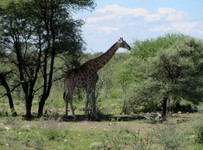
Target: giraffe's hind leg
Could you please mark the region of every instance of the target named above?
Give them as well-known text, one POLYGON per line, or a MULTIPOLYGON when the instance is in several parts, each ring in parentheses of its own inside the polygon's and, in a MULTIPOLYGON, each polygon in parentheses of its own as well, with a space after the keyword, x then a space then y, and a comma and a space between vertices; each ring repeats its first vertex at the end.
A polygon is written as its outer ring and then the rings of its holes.
POLYGON ((65 93, 64 91, 64 96, 63 96, 65 103, 66 107, 65 105, 65 119, 63 120, 68 121, 68 93, 65 93))
POLYGON ((72 99, 74 97, 70 97, 70 104, 73 118, 73 122, 74 121, 76 120, 76 118, 73 106, 72 99))
POLYGON ((66 110, 65 115, 65 119, 68 120, 68 101, 70 104, 71 109, 72 113, 73 119, 75 122, 76 118, 73 106, 72 99, 73 97, 71 93, 66 93, 65 96, 66 110))
POLYGON ((92 91, 91 95, 92 97, 92 114, 93 120, 100 121, 100 120, 97 114, 96 107, 96 102, 95 91, 92 91))
POLYGON ((85 120, 89 120, 89 114, 88 110, 89 108, 88 109, 89 105, 89 94, 88 91, 86 95, 85 106, 85 120))

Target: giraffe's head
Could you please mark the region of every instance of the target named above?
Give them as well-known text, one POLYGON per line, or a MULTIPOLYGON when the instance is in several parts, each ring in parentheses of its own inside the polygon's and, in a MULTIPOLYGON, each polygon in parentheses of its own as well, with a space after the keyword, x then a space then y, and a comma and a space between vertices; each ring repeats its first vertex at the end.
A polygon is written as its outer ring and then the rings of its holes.
POLYGON ((131 50, 131 48, 127 42, 122 39, 124 38, 120 38, 117 43, 118 44, 120 45, 118 46, 126 49, 131 50))

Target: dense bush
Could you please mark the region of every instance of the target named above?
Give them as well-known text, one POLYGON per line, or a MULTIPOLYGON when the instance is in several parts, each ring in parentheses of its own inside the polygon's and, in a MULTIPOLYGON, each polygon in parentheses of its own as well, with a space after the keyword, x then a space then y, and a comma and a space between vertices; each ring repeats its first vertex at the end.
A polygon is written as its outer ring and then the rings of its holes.
MULTIPOLYGON (((201 101, 203 96, 201 91, 202 87, 202 81, 201 77, 203 69, 203 61, 202 56, 203 42, 200 40, 185 36, 181 35, 168 35, 154 40, 148 40, 141 42, 135 43, 133 51, 131 56, 128 62, 128 69, 131 70, 131 77, 127 90, 125 98, 124 107, 124 113, 133 112, 141 106, 146 108, 149 111, 156 111, 162 108, 163 112, 162 115, 165 116, 167 111, 168 111, 169 107, 173 107, 173 103, 179 102, 184 99, 185 100, 197 104, 201 101)), ((191 108, 185 107, 186 110, 191 108)), ((169 109, 173 111, 173 108, 169 109)))
POLYGON ((203 126, 201 126, 197 128, 196 131, 196 141, 199 143, 203 144, 203 126))

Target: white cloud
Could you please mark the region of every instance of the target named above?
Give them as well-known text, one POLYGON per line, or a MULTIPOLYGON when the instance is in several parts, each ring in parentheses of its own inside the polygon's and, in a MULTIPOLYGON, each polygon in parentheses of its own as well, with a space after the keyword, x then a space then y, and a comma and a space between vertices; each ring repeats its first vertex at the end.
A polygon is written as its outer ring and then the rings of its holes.
POLYGON ((185 12, 177 10, 174 8, 158 8, 155 12, 151 12, 148 10, 144 8, 130 8, 119 6, 118 4, 114 4, 112 5, 108 5, 95 11, 92 16, 88 17, 85 26, 88 27, 95 28, 95 30, 98 30, 102 32, 110 34, 120 30, 126 26, 129 28, 137 27, 138 25, 136 24, 141 24, 140 29, 143 30, 151 32, 159 32, 164 31, 162 32, 173 31, 177 31, 185 33, 191 32, 195 28, 199 25, 197 22, 191 21, 191 18, 185 12))
POLYGON ((172 27, 171 27, 167 25, 161 25, 159 26, 150 28, 149 31, 152 32, 162 32, 166 33, 172 30, 172 27))
MULTIPOLYGON (((147 38, 154 37, 168 33, 182 33, 189 34, 193 36, 196 35, 203 38, 203 20, 195 20, 191 18, 188 14, 182 11, 178 10, 174 8, 158 8, 153 12, 148 10, 144 8, 128 8, 116 4, 112 5, 109 5, 97 10, 90 15, 92 16, 87 17, 85 26, 83 28, 84 33, 88 42, 89 41, 96 45, 102 44, 95 41, 97 39, 101 39, 104 37, 108 37, 108 39, 116 39, 121 36, 126 37, 129 39, 143 39, 147 38)), ((102 45, 109 45, 106 43, 102 45)), ((109 42, 109 40, 105 42, 109 42)))
POLYGON ((173 13, 176 13, 176 9, 172 8, 158 8, 157 12, 162 15, 165 16, 169 15, 173 13))
POLYGON ((94 23, 100 21, 104 21, 113 20, 117 17, 116 16, 115 14, 107 14, 109 15, 96 16, 88 18, 87 19, 86 23, 91 24, 89 23, 94 23))
POLYGON ((187 14, 181 11, 177 11, 176 9, 172 8, 158 8, 156 12, 157 13, 150 13, 145 16, 145 20, 148 22, 158 21, 162 20, 169 21, 175 21, 185 19, 183 18, 187 17, 187 14))
POLYGON ((90 23, 94 23, 98 21, 112 21, 125 18, 126 16, 130 16, 137 17, 144 16, 149 13, 148 12, 147 9, 141 8, 128 8, 122 7, 116 4, 112 5, 108 5, 103 8, 99 9, 96 11, 94 16, 87 18, 87 22, 88 24, 90 23))
POLYGON ((168 8, 164 8, 166 9, 162 8, 161 10, 161 7, 158 11, 161 15, 162 13, 163 18, 164 18, 169 21, 175 21, 184 19, 184 18, 189 16, 185 13, 181 11, 177 11, 176 9, 168 8))
POLYGON ((102 26, 101 28, 100 26, 100 32, 103 34, 112 34, 119 31, 119 28, 117 27, 106 26, 102 26))
POLYGON ((189 22, 175 22, 170 25, 174 28, 174 29, 182 32, 185 33, 189 34, 191 32, 203 32, 202 29, 203 23, 198 21, 191 21, 189 22))
POLYGON ((147 9, 141 8, 128 8, 117 5, 119 4, 116 4, 112 5, 108 5, 101 9, 99 9, 95 12, 98 13, 102 14, 106 14, 109 13, 107 14, 113 13, 118 15, 116 16, 131 15, 136 16, 136 17, 140 16, 144 16, 148 13, 147 9))
POLYGON ((161 20, 161 16, 158 14, 149 14, 145 16, 145 21, 150 22, 157 21, 161 20))

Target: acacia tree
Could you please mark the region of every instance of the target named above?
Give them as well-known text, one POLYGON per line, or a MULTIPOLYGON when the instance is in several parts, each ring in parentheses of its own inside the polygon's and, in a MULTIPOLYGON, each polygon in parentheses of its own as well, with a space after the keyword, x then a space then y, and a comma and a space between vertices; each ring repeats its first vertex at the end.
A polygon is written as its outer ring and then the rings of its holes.
POLYGON ((2 66, 5 65, 6 54, 2 48, 0 48, 0 62, 1 66, 0 73, 0 86, 2 86, 5 90, 4 94, 1 97, 7 96, 12 115, 14 116, 18 115, 17 114, 14 107, 13 99, 11 93, 12 90, 11 89, 8 82, 7 82, 9 74, 13 73, 12 72, 12 71, 7 69, 6 71, 5 67, 2 66))
MULTIPOLYGON (((153 57, 149 57, 144 60, 137 71, 136 75, 140 80, 136 84, 134 89, 132 89, 133 93, 129 99, 127 108, 132 107, 136 108, 136 104, 143 103, 149 106, 154 103, 157 104, 161 103, 162 112, 162 116, 164 119, 167 115, 167 110, 169 106, 169 102, 172 101, 173 103, 178 102, 182 99, 184 99, 193 103, 198 104, 198 102, 202 101, 202 79, 203 63, 202 59, 203 53, 202 51, 203 47, 203 42, 186 36, 180 36, 176 41, 168 47, 159 50, 153 57)), ((153 111, 153 107, 150 109, 153 111)))
MULTIPOLYGON (((4 39, 0 43, 10 51, 10 55, 15 56, 10 58, 10 63, 15 65, 18 78, 25 96, 26 112, 26 117, 31 117, 32 102, 36 92, 41 93, 38 110, 38 116, 42 116, 44 106, 51 90, 52 84, 55 80, 53 75, 57 73, 57 71, 61 69, 62 66, 55 66, 55 60, 58 55, 69 55, 69 58, 76 59, 82 54, 83 46, 83 41, 81 37, 81 33, 79 29, 83 22, 80 20, 75 20, 73 19, 70 11, 84 9, 89 7, 93 9, 93 1, 89 0, 76 1, 52 0, 33 0, 29 1, 21 1, 17 3, 10 3, 7 7, 2 9, 1 21, 2 25, 1 31, 4 39)), ((72 62, 70 59, 68 62, 72 62)))

